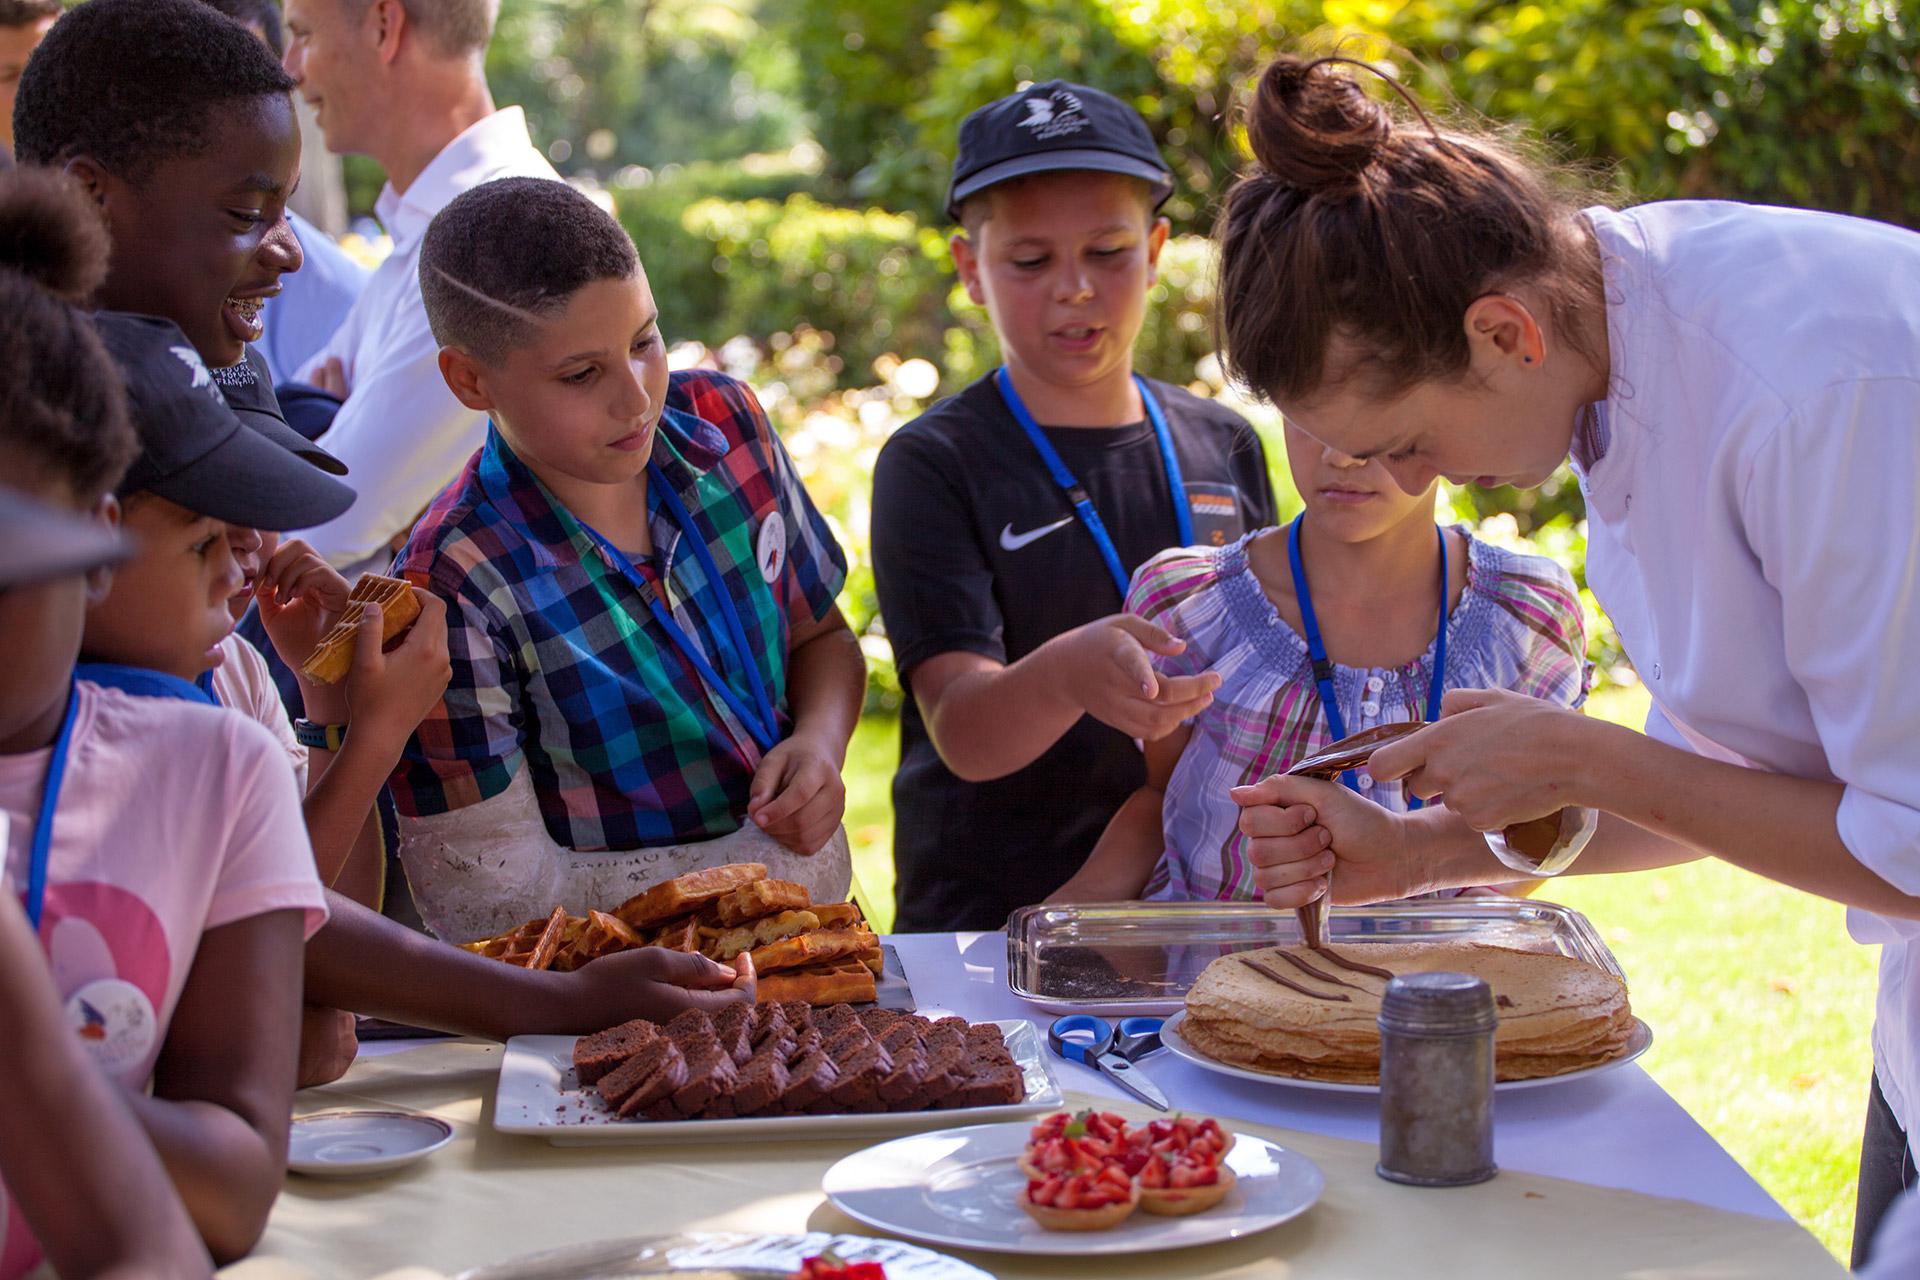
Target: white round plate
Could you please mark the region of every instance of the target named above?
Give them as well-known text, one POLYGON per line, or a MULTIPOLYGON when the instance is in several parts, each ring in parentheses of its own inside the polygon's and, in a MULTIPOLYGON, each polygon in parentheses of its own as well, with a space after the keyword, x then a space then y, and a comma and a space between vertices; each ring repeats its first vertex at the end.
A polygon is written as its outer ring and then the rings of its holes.
POLYGON ((367 1176, 399 1168, 422 1158, 450 1142, 454 1134, 450 1124, 430 1116, 394 1111, 336 1111, 298 1118, 291 1123, 288 1156, 288 1170, 308 1176, 345 1178, 367 1176))
POLYGON ((831 1251, 847 1262, 880 1262, 890 1280, 993 1280, 988 1274, 967 1263, 904 1242, 830 1233, 774 1234, 696 1232, 673 1236, 656 1236, 583 1244, 538 1253, 464 1272, 456 1280, 616 1280, 620 1277, 712 1273, 785 1280, 798 1271, 805 1259, 831 1251))
POLYGON ((838 1209, 871 1226, 930 1244, 1026 1255, 1096 1256, 1182 1248, 1236 1239, 1274 1227, 1304 1212, 1319 1199, 1326 1183, 1320 1169, 1308 1158, 1259 1138, 1241 1134, 1224 1162, 1237 1174, 1236 1186, 1218 1207, 1187 1217, 1160 1217, 1137 1211, 1113 1229, 1095 1232, 1050 1232, 1018 1207, 1017 1199, 1027 1180, 1016 1164, 1031 1132, 1031 1123, 1018 1122, 951 1129, 902 1137, 841 1159, 823 1178, 823 1191, 838 1209))
MULTIPOLYGON (((1179 1030, 1188 1015, 1182 1010, 1167 1018, 1161 1030, 1162 1043, 1176 1055, 1206 1070, 1251 1081, 1326 1092, 1378 1095, 1378 1083, 1348 1083, 1308 1079, 1226 1063, 1207 1056, 1185 1039, 1179 1030)), ((1502 1092, 1552 1086, 1588 1078, 1625 1066, 1642 1056, 1652 1044, 1653 1033, 1647 1024, 1636 1017, 1627 1052, 1606 1062, 1554 1076, 1508 1081, 1495 1081, 1495 1091, 1502 1092)))

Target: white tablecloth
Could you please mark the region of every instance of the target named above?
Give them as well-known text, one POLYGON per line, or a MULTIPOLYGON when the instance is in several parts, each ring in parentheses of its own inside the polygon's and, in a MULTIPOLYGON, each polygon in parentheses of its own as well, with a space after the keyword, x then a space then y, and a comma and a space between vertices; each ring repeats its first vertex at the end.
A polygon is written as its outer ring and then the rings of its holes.
MULTIPOLYGON (((1495 1155, 1502 1167, 1695 1202, 1716 1208, 1774 1218, 1788 1218, 1785 1212, 1701 1126, 1638 1065, 1629 1065, 1584 1081, 1502 1093, 1497 1097, 1495 1155)), ((1163 1051, 1139 1063, 1176 1108, 1235 1116, 1367 1143, 1379 1140, 1377 1099, 1248 1082, 1209 1072, 1163 1051)), ((975 1020, 1026 1018, 1043 1031, 1054 1016, 1013 996, 1006 987, 1006 935, 997 933, 897 935, 887 939, 897 950, 918 1004, 943 1008, 975 1020)), ((1131 1098, 1096 1071, 1060 1060, 1054 1067, 1064 1089, 1131 1098)))

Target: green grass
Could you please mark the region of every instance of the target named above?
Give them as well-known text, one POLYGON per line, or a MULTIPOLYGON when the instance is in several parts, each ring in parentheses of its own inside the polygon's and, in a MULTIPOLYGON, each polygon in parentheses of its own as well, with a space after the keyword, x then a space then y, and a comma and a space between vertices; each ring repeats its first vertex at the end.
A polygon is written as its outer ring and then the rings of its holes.
MULTIPOLYGON (((1643 1066, 1788 1210, 1843 1260, 1850 1247, 1859 1140, 1868 1083, 1876 953, 1848 939, 1841 907, 1778 886, 1715 860, 1632 876, 1569 876, 1539 894, 1574 907, 1592 919, 1628 973, 1635 1010, 1656 1032, 1643 1066)), ((863 722, 849 754, 847 824, 853 841, 855 874, 871 919, 884 929, 892 922, 891 811, 888 790, 898 751, 898 721, 877 717, 863 722)), ((1594 697, 1589 713, 1637 727, 1645 716, 1646 696, 1639 689, 1611 689, 1594 697)))

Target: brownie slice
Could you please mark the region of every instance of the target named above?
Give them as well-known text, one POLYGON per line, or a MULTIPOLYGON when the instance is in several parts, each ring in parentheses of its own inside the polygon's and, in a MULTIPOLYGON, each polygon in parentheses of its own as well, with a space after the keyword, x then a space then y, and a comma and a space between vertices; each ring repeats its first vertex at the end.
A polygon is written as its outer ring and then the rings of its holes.
POLYGON ((718 1038, 711 1017, 702 1009, 686 1009, 660 1028, 662 1034, 680 1043, 684 1053, 690 1039, 718 1038))
POLYGON ((940 1105, 944 1109, 952 1108, 1009 1105, 1022 1101, 1025 1096, 1024 1077, 1020 1070, 1009 1062, 1004 1065, 993 1065, 978 1068, 970 1074, 966 1082, 940 1105))
POLYGON ((715 1035, 735 1064, 744 1064, 753 1055, 752 1032, 754 1018, 752 1009, 747 1005, 733 1004, 724 1007, 711 1019, 715 1035))
POLYGON ((617 1113, 622 1119, 632 1118, 652 1107, 684 1085, 686 1078, 686 1063, 677 1043, 660 1036, 620 1070, 640 1064, 642 1059, 652 1059, 651 1068, 622 1102, 617 1113))
POLYGON ((854 1023, 823 1032, 823 1047, 836 1062, 841 1062, 862 1045, 874 1042, 874 1037, 862 1026, 854 1023))
POLYGON ((671 1042, 657 1036, 649 1045, 600 1078, 596 1083, 597 1091, 608 1106, 617 1109, 658 1070, 664 1055, 652 1046, 664 1043, 671 1046, 671 1042))
POLYGON ((740 1069, 738 1081, 730 1098, 734 1114, 744 1116, 765 1112, 782 1098, 789 1084, 789 1072, 783 1059, 763 1052, 754 1056, 740 1069))
POLYGON ((813 1007, 803 1001, 782 1001, 775 1004, 790 1025, 796 1027, 813 1025, 813 1007))
MULTIPOLYGON (((914 1038, 899 1050, 890 1050, 894 1069, 877 1083, 876 1092, 884 1110, 904 1110, 903 1104, 917 1092, 926 1074, 928 1062, 926 1053, 918 1039, 914 1038)), ((880 1042, 883 1048, 887 1048, 884 1036, 880 1042)))
POLYGON ((848 1005, 832 1005, 815 1011, 813 1017, 813 1024, 820 1029, 823 1035, 830 1039, 835 1032, 850 1028, 865 1029, 858 1016, 848 1005))
POLYGON ((689 1118, 699 1115, 717 1098, 729 1092, 737 1079, 737 1068, 716 1037, 681 1042, 682 1053, 686 1060, 686 1082, 647 1113, 654 1119, 689 1118), (663 1114, 670 1107, 671 1115, 663 1114))
POLYGON ((930 1030, 925 1042, 926 1071, 917 1089, 903 1104, 902 1109, 918 1110, 941 1107, 965 1082, 970 1072, 964 1038, 949 1028, 930 1030))
POLYGON ((948 1015, 934 1021, 933 1026, 935 1027, 951 1029, 963 1035, 973 1029, 973 1025, 964 1018, 954 1015, 948 1015))
POLYGON ((593 1085, 659 1036, 658 1028, 650 1020, 638 1019, 578 1039, 573 1049, 573 1063, 582 1087, 593 1085))
POLYGON ((789 1066, 789 1082, 776 1104, 770 1105, 769 1111, 777 1110, 788 1113, 798 1113, 808 1110, 813 1104, 831 1091, 838 1079, 838 1067, 823 1051, 816 1049, 789 1066))
POLYGON ((902 1018, 873 1034, 890 1053, 897 1055, 907 1048, 924 1049, 925 1031, 910 1019, 902 1018))
POLYGON ((767 1043, 789 1034, 790 1025, 783 1006, 776 1004, 760 1004, 753 1007, 753 1019, 750 1038, 756 1053, 767 1043))
POLYGON ((809 1109, 818 1113, 839 1111, 852 1112, 870 1112, 882 1109, 878 1094, 878 1086, 893 1070, 892 1058, 880 1044, 869 1036, 844 1056, 836 1055, 834 1059, 839 1072, 839 1078, 828 1097, 817 1102, 809 1109))
POLYGON ((824 1042, 819 1030, 808 1025, 797 1033, 789 1032, 792 1042, 786 1053, 786 1059, 790 1065, 802 1058, 824 1049, 824 1042))
POLYGON ((862 1024, 877 1037, 890 1026, 906 1018, 907 1014, 899 1010, 877 1007, 859 1009, 855 1014, 862 1024))

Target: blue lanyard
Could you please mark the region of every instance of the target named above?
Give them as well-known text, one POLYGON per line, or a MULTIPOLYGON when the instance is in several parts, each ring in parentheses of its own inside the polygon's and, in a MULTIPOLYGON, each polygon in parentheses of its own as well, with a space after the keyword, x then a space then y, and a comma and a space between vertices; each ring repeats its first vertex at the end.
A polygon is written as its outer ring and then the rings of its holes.
POLYGON ((138 696, 170 698, 216 706, 220 705, 212 685, 212 671, 204 672, 193 681, 155 670, 113 663, 83 662, 77 665, 75 674, 78 679, 138 696))
MULTIPOLYGON (((1295 592, 1300 606, 1312 668, 1321 703, 1327 718, 1333 742, 1338 742, 1347 736, 1334 685, 1334 669, 1325 652, 1300 552, 1301 515, 1288 528, 1288 551, 1295 592)), ((1430 680, 1426 716, 1429 723, 1439 719, 1443 696, 1447 641, 1448 561, 1444 530, 1436 527, 1440 556, 1438 627, 1435 642, 1435 658, 1430 680)), ((1350 770, 1342 774, 1342 783, 1358 792, 1356 774, 1350 770)), ((1409 794, 1407 801, 1409 810, 1421 809, 1423 801, 1409 794)))
POLYGON ((31 841, 28 883, 24 900, 25 911, 31 926, 37 933, 42 918, 53 827, 74 725, 77 718, 77 684, 71 681, 61 724, 52 748, 47 775, 31 841))
MULTIPOLYGON (((1066 494, 1076 516, 1092 536, 1123 600, 1128 592, 1130 576, 1124 568, 1114 544, 1090 498, 1031 415, 1013 385, 1004 366, 994 373, 996 387, 1008 408, 1040 456, 1057 486, 1066 494)), ((1180 547, 1194 545, 1190 508, 1181 472, 1165 417, 1145 381, 1137 373, 1134 378, 1158 443, 1174 507, 1180 547)))
POLYGON ((655 620, 682 655, 692 664, 710 690, 722 699, 764 751, 769 751, 779 742, 778 723, 766 686, 748 645, 743 624, 707 543, 657 463, 649 465, 649 490, 667 510, 698 559, 725 625, 725 639, 736 663, 744 670, 756 705, 750 708, 713 666, 673 617, 656 589, 618 548, 582 521, 581 526, 610 561, 640 593, 655 620))

